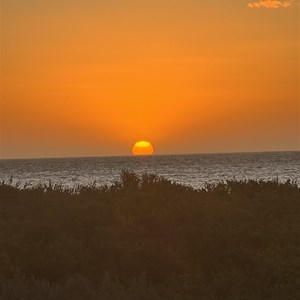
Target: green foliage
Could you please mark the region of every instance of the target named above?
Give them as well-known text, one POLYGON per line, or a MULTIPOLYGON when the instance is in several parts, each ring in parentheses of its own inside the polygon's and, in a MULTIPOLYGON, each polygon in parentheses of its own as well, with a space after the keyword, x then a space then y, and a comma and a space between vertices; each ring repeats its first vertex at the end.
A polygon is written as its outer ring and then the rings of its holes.
POLYGON ((110 186, 98 187, 94 184, 70 190, 51 183, 34 187, 13 186, 13 181, 0 183, 0 300, 19 299, 29 300, 48 299, 91 299, 122 300, 147 299, 151 300, 178 299, 183 300, 212 299, 298 299, 300 295, 300 261, 299 257, 300 217, 300 189, 294 182, 262 181, 228 181, 212 185, 208 184, 202 190, 195 190, 152 174, 139 175, 124 169, 119 181, 110 186))

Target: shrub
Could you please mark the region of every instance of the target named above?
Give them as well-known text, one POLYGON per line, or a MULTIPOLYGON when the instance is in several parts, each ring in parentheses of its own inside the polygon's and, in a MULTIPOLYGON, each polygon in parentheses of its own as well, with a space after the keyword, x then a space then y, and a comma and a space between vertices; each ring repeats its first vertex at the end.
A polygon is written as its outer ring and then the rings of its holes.
POLYGON ((197 190, 173 182, 153 174, 138 175, 133 172, 126 170, 121 173, 120 180, 111 186, 83 186, 70 190, 51 184, 28 187, 13 186, 11 182, 0 184, 0 299, 59 299, 187 299, 298 299, 300 295, 300 266, 298 241, 300 234, 300 189, 294 182, 262 181, 226 181, 197 190))

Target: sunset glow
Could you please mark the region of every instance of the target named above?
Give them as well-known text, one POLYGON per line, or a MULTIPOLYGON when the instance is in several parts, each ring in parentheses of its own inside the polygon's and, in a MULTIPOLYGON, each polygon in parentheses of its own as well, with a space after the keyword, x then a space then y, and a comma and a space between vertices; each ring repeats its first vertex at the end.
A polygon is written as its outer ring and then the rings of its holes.
POLYGON ((138 137, 146 137, 154 143, 158 154, 290 150, 300 149, 299 70, 299 1, 201 1, 155 0, 151 1, 115 0, 111 1, 31 0, 2 0, 1 53, 1 125, 0 158, 130 155, 132 142, 138 137))

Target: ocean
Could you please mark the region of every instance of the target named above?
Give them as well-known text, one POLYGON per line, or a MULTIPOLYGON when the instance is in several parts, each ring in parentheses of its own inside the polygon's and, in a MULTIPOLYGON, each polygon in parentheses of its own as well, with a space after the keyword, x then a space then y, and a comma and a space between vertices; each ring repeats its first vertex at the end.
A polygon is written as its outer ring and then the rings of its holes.
POLYGON ((88 185, 94 183, 97 185, 109 185, 119 179, 120 172, 124 169, 133 170, 139 174, 146 173, 155 173, 176 182, 191 186, 195 188, 202 188, 206 182, 211 183, 234 179, 238 180, 243 179, 257 179, 270 180, 278 178, 279 181, 294 180, 300 185, 300 151, 296 152, 275 152, 253 153, 213 154, 181 155, 164 155, 137 157, 131 156, 125 157, 94 157, 72 158, 25 159, 0 160, 0 181, 8 181, 12 175, 13 183, 18 183, 22 185, 26 183, 32 186, 41 183, 57 183, 70 188, 80 185, 88 185))

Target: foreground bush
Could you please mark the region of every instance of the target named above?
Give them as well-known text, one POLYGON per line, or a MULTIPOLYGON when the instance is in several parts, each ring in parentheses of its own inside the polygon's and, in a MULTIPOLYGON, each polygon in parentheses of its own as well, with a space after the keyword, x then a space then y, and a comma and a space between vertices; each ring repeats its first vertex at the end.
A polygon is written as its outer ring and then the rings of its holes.
POLYGON ((300 188, 293 182, 280 183, 276 181, 231 181, 207 186, 200 191, 174 183, 155 175, 138 175, 128 171, 123 171, 119 182, 109 187, 83 186, 73 190, 64 190, 61 186, 45 185, 29 188, 25 188, 7 183, 0 184, 0 299, 31 299, 121 299, 188 299, 298 299, 300 295, 300 259, 299 255, 300 223, 300 188))

